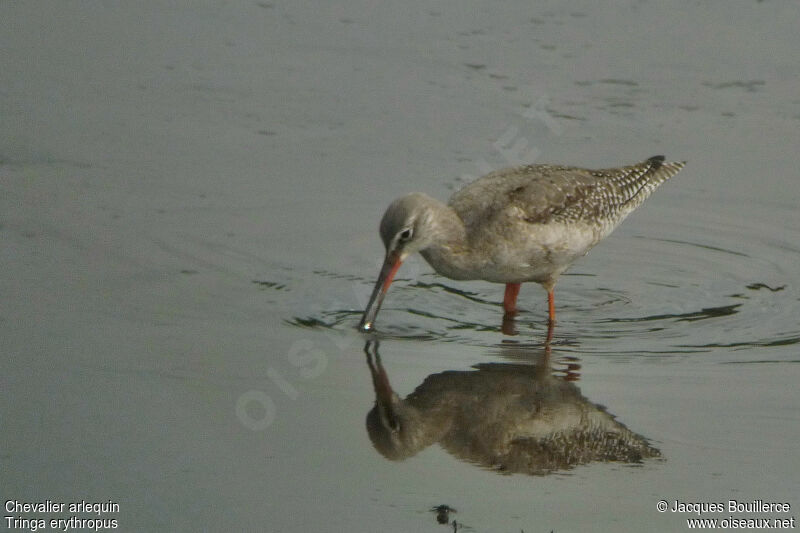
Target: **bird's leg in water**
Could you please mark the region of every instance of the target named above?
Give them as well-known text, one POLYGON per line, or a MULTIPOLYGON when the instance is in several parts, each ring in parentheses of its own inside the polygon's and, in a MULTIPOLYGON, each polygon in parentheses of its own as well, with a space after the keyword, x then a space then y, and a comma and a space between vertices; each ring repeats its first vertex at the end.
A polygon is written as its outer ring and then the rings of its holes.
POLYGON ((521 283, 507 283, 506 285, 503 304, 505 313, 509 317, 514 315, 517 313, 516 300, 520 290, 521 283))
POLYGON ((501 332, 505 335, 511 336, 515 336, 519 333, 516 329, 515 324, 514 315, 510 315, 506 313, 503 316, 501 327, 501 332))
POLYGON ((555 323, 555 311, 554 294, 554 290, 552 287, 548 289, 548 303, 549 319, 548 323, 551 328, 555 323))
POLYGON ((504 312, 501 330, 504 334, 511 336, 518 335, 514 324, 514 318, 517 312, 516 303, 517 296, 520 290, 521 283, 507 283, 506 285, 503 304, 504 312))

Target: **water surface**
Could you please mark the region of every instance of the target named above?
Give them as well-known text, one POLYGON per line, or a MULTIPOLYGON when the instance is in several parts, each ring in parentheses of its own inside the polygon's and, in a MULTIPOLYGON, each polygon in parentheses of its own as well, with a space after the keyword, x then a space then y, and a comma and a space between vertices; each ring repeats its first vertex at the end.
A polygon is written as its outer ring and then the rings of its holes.
POLYGON ((608 6, 577 0, 539 2, 338 3, 205 2, 179 8, 169 3, 5 3, 0 26, 0 185, 0 381, 0 476, 2 501, 118 501, 124 530, 425 531, 464 531, 685 531, 687 515, 656 511, 657 501, 724 502, 730 499, 790 502, 793 511, 775 518, 797 517, 800 343, 800 236, 797 135, 800 124, 798 6, 792 1, 621 2, 608 6), (545 292, 533 283, 523 286, 514 336, 501 331, 502 286, 440 278, 420 258, 403 265, 378 317, 377 353, 355 329, 383 256, 376 225, 392 198, 417 189, 444 200, 462 184, 492 169, 523 162, 565 163, 598 168, 636 162, 661 153, 688 166, 660 189, 611 236, 571 269, 557 285, 558 325, 548 346, 545 292), (429 414, 416 421, 432 438, 400 457, 387 452, 368 417, 386 381, 400 400, 429 414), (584 430, 548 439, 547 424, 558 418, 570 429, 589 419, 603 421, 620 446, 604 448, 584 430), (511 446, 518 454, 501 454, 503 428, 533 426, 544 436, 511 446))

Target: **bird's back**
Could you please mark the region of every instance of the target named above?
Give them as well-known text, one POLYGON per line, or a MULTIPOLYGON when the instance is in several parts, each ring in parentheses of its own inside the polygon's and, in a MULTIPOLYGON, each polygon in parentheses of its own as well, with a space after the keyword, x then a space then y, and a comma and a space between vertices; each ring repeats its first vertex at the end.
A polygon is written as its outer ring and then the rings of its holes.
POLYGON ((567 166, 545 165, 530 165, 505 169, 493 172, 468 185, 451 197, 449 204, 462 219, 468 231, 508 219, 529 224, 578 223, 613 227, 648 197, 658 186, 681 170, 686 162, 664 163, 664 156, 654 156, 638 164, 616 168, 593 170, 567 166))

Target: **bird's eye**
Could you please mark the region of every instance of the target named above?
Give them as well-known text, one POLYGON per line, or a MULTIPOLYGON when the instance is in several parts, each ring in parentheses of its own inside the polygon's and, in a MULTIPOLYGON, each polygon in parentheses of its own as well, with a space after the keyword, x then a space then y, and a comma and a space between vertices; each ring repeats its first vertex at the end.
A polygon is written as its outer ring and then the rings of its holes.
POLYGON ((402 243, 403 242, 410 240, 413 234, 413 232, 412 228, 407 228, 405 229, 399 233, 399 239, 402 243))

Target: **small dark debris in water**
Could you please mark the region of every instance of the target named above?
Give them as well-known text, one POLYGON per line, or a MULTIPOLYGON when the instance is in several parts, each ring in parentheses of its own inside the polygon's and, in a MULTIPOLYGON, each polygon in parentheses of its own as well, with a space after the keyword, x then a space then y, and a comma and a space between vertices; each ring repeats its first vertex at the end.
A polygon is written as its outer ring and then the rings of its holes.
POLYGON ((486 68, 486 64, 469 63, 465 63, 465 66, 475 70, 482 70, 486 68))
MULTIPOLYGON (((436 513, 436 519, 439 524, 449 524, 449 518, 450 513, 456 513, 457 510, 445 504, 443 504, 431 508, 430 511, 436 513)), ((453 520, 454 531, 456 531, 457 526, 455 520, 453 520)))
POLYGON ((276 132, 271 130, 259 130, 257 133, 260 135, 268 136, 272 136, 276 135, 276 132))
POLYGON ((778 286, 773 288, 764 283, 753 283, 746 286, 748 289, 753 290, 767 289, 773 292, 778 292, 783 290, 787 287, 784 285, 778 286))
POLYGON ((282 284, 275 282, 266 281, 258 280, 252 280, 253 283, 260 286, 260 288, 264 289, 285 290, 286 286, 282 284))
POLYGON ((184 269, 180 271, 181 274, 190 275, 198 274, 200 272, 199 271, 191 269, 184 269))
POLYGON ((270 9, 274 7, 275 6, 271 3, 267 2, 258 2, 255 4, 259 7, 266 9, 270 9))

